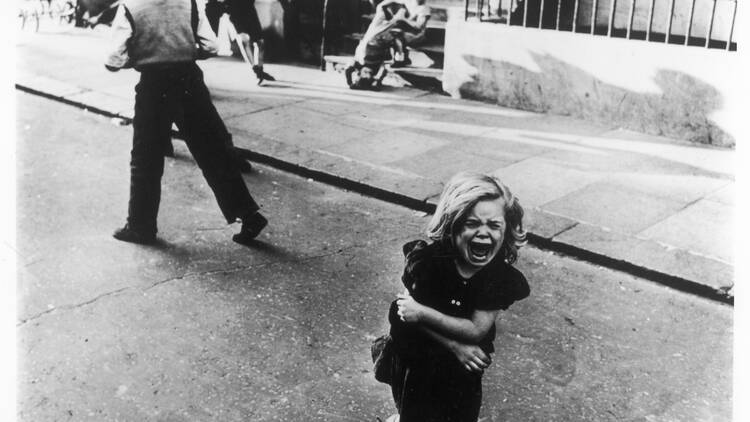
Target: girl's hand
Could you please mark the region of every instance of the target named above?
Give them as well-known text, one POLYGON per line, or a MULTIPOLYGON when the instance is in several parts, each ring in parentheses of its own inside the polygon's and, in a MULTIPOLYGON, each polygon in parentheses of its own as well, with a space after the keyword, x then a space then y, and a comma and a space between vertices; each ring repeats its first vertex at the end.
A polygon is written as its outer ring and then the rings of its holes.
POLYGON ((475 372, 482 373, 491 363, 491 359, 479 346, 455 342, 451 350, 465 369, 470 372, 475 372))
POLYGON ((403 322, 415 323, 420 321, 423 306, 417 302, 409 295, 408 291, 405 291, 404 293, 397 295, 398 314, 403 322))

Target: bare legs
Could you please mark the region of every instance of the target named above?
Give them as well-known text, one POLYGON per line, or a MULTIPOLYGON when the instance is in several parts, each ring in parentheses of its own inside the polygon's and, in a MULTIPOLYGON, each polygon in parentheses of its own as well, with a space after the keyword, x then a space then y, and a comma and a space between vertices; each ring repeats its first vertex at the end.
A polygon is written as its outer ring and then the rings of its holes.
POLYGON ((276 79, 274 78, 263 70, 264 56, 264 40, 260 39, 253 41, 247 33, 237 33, 237 43, 241 54, 246 63, 250 64, 258 80, 258 84, 261 84, 264 80, 273 81, 276 79))

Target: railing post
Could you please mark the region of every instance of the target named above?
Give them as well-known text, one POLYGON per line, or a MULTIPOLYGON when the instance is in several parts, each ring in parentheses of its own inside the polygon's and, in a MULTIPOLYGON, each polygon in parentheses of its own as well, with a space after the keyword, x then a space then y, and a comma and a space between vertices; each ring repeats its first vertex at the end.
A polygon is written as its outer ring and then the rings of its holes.
POLYGON ((542 27, 543 16, 544 8, 544 0, 539 0, 540 4, 539 16, 538 23, 538 29, 541 29, 542 27))
POLYGON ((630 39, 631 35, 632 28, 634 16, 635 4, 636 0, 631 0, 628 23, 626 31, 627 31, 626 36, 627 39, 630 39))
POLYGON ((686 36, 684 44, 686 47, 689 43, 693 18, 694 11, 695 7, 695 0, 691 0, 691 6, 688 17, 687 26, 686 36))
POLYGON ((557 5, 556 22, 555 29, 558 30, 559 30, 560 17, 561 11, 561 4, 562 0, 558 0, 557 5))
POLYGON ((669 4, 667 20, 666 24, 665 39, 664 43, 669 43, 669 39, 671 34, 671 28, 673 19, 674 7, 674 0, 670 0, 669 4))
POLYGON ((647 28, 646 33, 646 40, 650 42, 650 35, 653 17, 653 12, 655 4, 655 0, 651 0, 650 5, 648 16, 647 28))
POLYGON ((613 25, 614 27, 615 12, 616 4, 616 0, 611 0, 611 6, 609 19, 608 23, 608 27, 607 36, 611 38, 612 31, 613 25))
POLYGON ((730 29, 727 42, 726 50, 729 51, 731 46, 732 36, 733 38, 733 32, 735 21, 737 9, 737 1, 735 0, 733 1, 734 5, 733 12, 730 27, 730 29))
POLYGON ((575 0, 574 3, 574 10, 572 26, 572 32, 576 33, 577 23, 577 18, 578 10, 579 0, 575 0))
POLYGON ((525 27, 526 27, 527 21, 528 1, 529 0, 524 0, 524 9, 522 26, 525 27))
POLYGON ((597 9, 598 3, 597 5, 598 0, 593 0, 592 8, 591 25, 590 33, 593 35, 595 32, 597 9))
POLYGON ((712 4, 711 13, 709 20, 709 25, 707 31, 705 44, 705 48, 709 48, 711 34, 712 32, 713 25, 717 0, 713 0, 712 4))

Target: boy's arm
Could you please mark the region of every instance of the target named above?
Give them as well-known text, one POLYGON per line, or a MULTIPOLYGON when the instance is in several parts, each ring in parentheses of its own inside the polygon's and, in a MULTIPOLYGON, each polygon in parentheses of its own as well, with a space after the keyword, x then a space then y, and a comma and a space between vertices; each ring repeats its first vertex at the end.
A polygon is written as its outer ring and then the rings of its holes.
POLYGON ((500 310, 475 310, 470 319, 449 316, 417 302, 407 293, 398 295, 397 303, 399 316, 406 322, 417 323, 433 329, 451 338, 472 343, 477 343, 489 332, 500 310))
POLYGON ((111 26, 111 44, 110 53, 106 59, 105 64, 106 69, 114 72, 124 68, 130 67, 130 57, 128 51, 127 44, 133 32, 132 24, 132 20, 126 7, 124 4, 120 4, 117 10, 111 26))
POLYGON ((424 30, 430 15, 420 14, 410 18, 404 17, 401 21, 402 23, 408 27, 404 29, 414 33, 418 33, 424 30))
POLYGON ((195 36, 198 49, 198 59, 204 59, 216 56, 218 51, 218 44, 216 36, 211 28, 206 16, 205 15, 205 2, 202 0, 197 0, 194 4, 197 14, 197 21, 195 29, 195 36))

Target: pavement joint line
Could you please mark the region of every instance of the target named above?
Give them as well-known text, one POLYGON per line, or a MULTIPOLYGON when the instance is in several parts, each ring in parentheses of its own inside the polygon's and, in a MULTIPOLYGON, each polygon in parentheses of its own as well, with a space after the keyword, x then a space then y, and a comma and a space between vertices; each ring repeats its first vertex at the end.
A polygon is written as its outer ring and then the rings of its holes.
POLYGON ((568 227, 566 227, 562 229, 558 232, 553 234, 549 237, 549 239, 553 239, 567 232, 580 225, 582 223, 578 221, 574 221, 574 223, 568 227))
MULTIPOLYGON (((527 237, 530 244, 542 250, 546 250, 575 258, 590 263, 645 279, 685 293, 734 306, 734 298, 727 290, 714 288, 686 279, 623 260, 610 257, 570 244, 528 232, 527 237)), ((410 196, 370 185, 320 170, 315 169, 235 146, 244 158, 290 173, 386 202, 429 214, 434 214, 437 205, 430 201, 417 199, 410 196)), ((25 92, 68 104, 107 116, 121 118, 127 122, 132 122, 132 119, 116 114, 31 88, 16 84, 16 88, 25 92)), ((181 140, 179 132, 172 130, 172 135, 181 140)))

